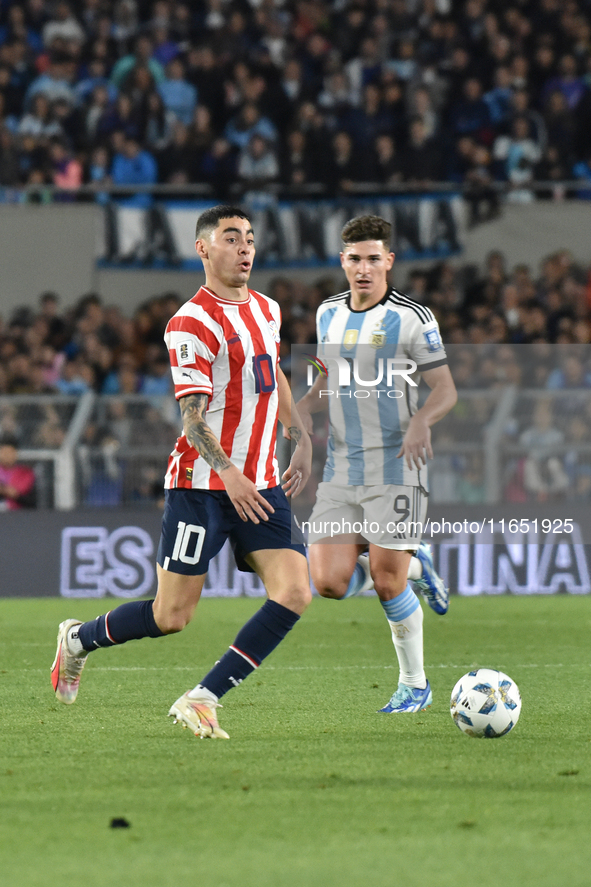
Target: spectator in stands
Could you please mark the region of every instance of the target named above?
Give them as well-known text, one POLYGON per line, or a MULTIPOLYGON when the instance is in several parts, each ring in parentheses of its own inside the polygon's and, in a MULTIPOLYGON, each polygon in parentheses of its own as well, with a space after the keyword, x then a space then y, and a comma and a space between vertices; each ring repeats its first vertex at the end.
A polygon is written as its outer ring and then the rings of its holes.
POLYGON ((56 382, 56 388, 61 394, 66 395, 80 396, 94 389, 96 384, 96 379, 92 366, 79 356, 73 359, 65 361, 60 376, 56 382))
POLYGON ((87 144, 91 145, 108 136, 108 130, 110 122, 105 126, 105 122, 110 120, 110 115, 106 112, 115 105, 110 101, 108 88, 99 85, 94 88, 87 104, 82 112, 83 118, 84 133, 87 144))
POLYGON ((50 102, 45 94, 39 93, 32 98, 30 111, 22 117, 18 125, 17 131, 18 135, 29 135, 33 136, 37 139, 49 139, 53 137, 63 135, 62 129, 59 123, 52 117, 50 102))
POLYGON ((576 388, 591 388, 591 371, 586 369, 581 355, 567 353, 561 363, 560 367, 553 370, 550 374, 547 381, 546 387, 551 390, 560 390, 576 388))
POLYGON ((370 163, 369 170, 369 180, 388 186, 402 181, 402 171, 401 162, 399 157, 394 139, 391 135, 385 133, 377 136, 374 141, 373 146, 373 151, 369 158, 370 163))
POLYGON ((142 394, 162 396, 173 394, 172 381, 170 370, 170 360, 167 352, 157 345, 152 345, 147 348, 145 370, 141 382, 140 390, 142 394))
MULTIPOLYGON (((573 167, 572 171, 573 177, 584 182, 591 182, 591 153, 588 158, 588 159, 577 162, 573 167)), ((585 188, 577 191, 577 196, 583 199, 591 199, 591 188, 585 188)))
POLYGON ((585 92, 585 85, 583 80, 577 74, 577 63, 575 58, 571 53, 566 53, 559 59, 559 75, 556 77, 551 77, 544 86, 542 93, 542 100, 548 99, 554 91, 559 91, 564 98, 566 105, 571 111, 575 110, 578 104, 585 92))
POLYGON ((168 65, 166 71, 166 77, 158 86, 158 91, 168 111, 173 112, 177 119, 188 126, 192 121, 194 109, 197 103, 198 94, 194 86, 185 79, 185 69, 180 59, 174 58, 168 65))
POLYGON ((0 439, 0 511, 15 510, 35 507, 36 501, 35 482, 35 475, 32 469, 17 462, 18 456, 18 441, 14 436, 4 434, 0 439))
POLYGON ((122 92, 128 97, 131 103, 132 115, 134 119, 137 123, 140 136, 143 136, 145 129, 145 120, 147 112, 148 99, 151 93, 155 91, 156 87, 154 79, 148 67, 142 64, 134 67, 127 78, 122 92))
POLYGON ((538 146, 542 151, 547 143, 547 131, 543 116, 537 111, 530 107, 530 94, 527 89, 516 89, 513 93, 511 101, 511 122, 517 117, 525 117, 529 125, 528 135, 538 146))
POLYGON ((107 394, 136 394, 141 390, 142 384, 142 379, 137 367, 134 355, 128 352, 120 356, 117 369, 110 372, 105 379, 100 393, 107 394))
POLYGON ((414 91, 411 96, 409 104, 411 117, 419 116, 423 121, 427 138, 431 139, 437 135, 439 128, 439 115, 434 106, 430 90, 425 86, 418 86, 414 91))
POLYGON ((156 60, 166 68, 172 61, 178 57, 179 51, 179 45, 178 40, 174 39, 167 25, 154 27, 152 34, 154 46, 152 54, 152 58, 156 60))
POLYGON ((138 112, 134 108, 129 96, 123 93, 118 96, 114 106, 106 105, 96 124, 96 136, 102 142, 116 132, 122 132, 126 137, 139 140, 141 133, 141 122, 138 112))
POLYGON ((224 138, 216 138, 213 142, 210 149, 206 151, 202 158, 201 169, 203 179, 211 183, 214 189, 214 193, 221 199, 225 199, 229 196, 231 188, 236 179, 237 150, 224 138))
POLYGON ((570 495, 578 499, 591 499, 591 466, 588 453, 585 452, 590 436, 590 428, 582 415, 575 415, 569 422, 567 428, 567 442, 573 447, 565 454, 564 465, 570 484, 570 495))
POLYGON ((294 129, 288 135, 286 141, 286 149, 281 159, 280 168, 281 181, 283 185, 297 187, 302 186, 310 181, 310 161, 306 136, 300 129, 294 129))
POLYGON ((330 150, 331 134, 321 113, 313 102, 304 102, 298 110, 296 125, 298 129, 305 133, 309 155, 312 181, 323 183, 330 173, 331 165, 331 154, 330 150))
MULTIPOLYGON (((415 42, 411 39, 405 38, 399 41, 398 47, 393 57, 388 59, 387 63, 387 67, 395 72, 396 76, 404 83, 410 82, 416 74, 417 66, 415 42)), ((383 62, 388 57, 388 53, 383 51, 380 55, 383 62)))
POLYGON ((547 130, 548 142, 556 148, 563 163, 570 165, 572 163, 575 144, 576 126, 574 114, 568 105, 564 94, 559 90, 554 90, 549 93, 544 112, 544 117, 547 130))
POLYGON ((161 178, 164 182, 181 184, 197 180, 201 177, 197 166, 199 159, 191 142, 189 129, 182 121, 175 121, 172 125, 172 137, 169 143, 159 154, 159 163, 161 174, 161 178))
POLYGON ((411 120, 408 144, 402 154, 401 159, 401 164, 404 180, 411 182, 432 182, 437 181, 441 173, 442 162, 441 153, 434 140, 428 140, 425 125, 421 118, 416 117, 411 120))
POLYGON ((279 103, 280 119, 284 127, 288 126, 293 118, 298 104, 309 97, 309 91, 304 81, 301 63, 296 59, 289 59, 285 65, 280 83, 280 99, 279 103))
POLYGON ((354 105, 360 105, 364 87, 370 83, 378 83, 382 72, 382 63, 378 44, 376 40, 371 37, 365 37, 361 42, 358 55, 345 64, 345 69, 351 92, 351 100, 354 105))
POLYGON ((347 108, 342 111, 338 119, 338 127, 349 133, 358 151, 363 155, 367 156, 371 146, 378 135, 391 129, 390 122, 387 115, 382 108, 380 87, 374 83, 369 83, 363 90, 360 108, 347 108))
POLYGON ((0 26, 0 45, 12 43, 14 41, 22 41, 27 47, 28 51, 36 55, 41 53, 43 49, 43 42, 39 30, 33 29, 27 19, 30 19, 30 10, 27 11, 29 15, 25 16, 25 11, 22 5, 15 4, 10 5, 6 13, 6 24, 0 26))
POLYGON ((495 188, 495 184, 491 166, 492 159, 489 151, 485 146, 473 144, 469 159, 469 165, 465 173, 463 181, 467 187, 464 193, 470 208, 470 222, 473 225, 493 218, 499 214, 499 195, 495 188))
POLYGON ((354 188, 354 183, 362 180, 364 171, 361 164, 352 139, 348 133, 341 131, 335 134, 332 140, 332 148, 331 167, 327 181, 328 190, 331 195, 340 195, 351 193, 354 188))
POLYGON ((86 37, 85 32, 73 14, 69 4, 62 0, 56 3, 53 10, 53 18, 48 21, 44 26, 42 32, 42 37, 45 47, 50 48, 58 40, 67 44, 84 44, 86 37))
POLYGON ((343 69, 339 68, 331 72, 324 80, 323 88, 319 93, 317 99, 317 104, 330 122, 335 125, 352 106, 351 101, 351 91, 347 76, 343 69))
POLYGON ((309 90, 312 95, 317 95, 322 86, 325 71, 331 47, 326 38, 317 31, 313 31, 306 38, 298 53, 298 57, 301 63, 305 87, 309 90))
POLYGON ((539 400, 535 406, 532 426, 523 432, 520 438, 521 445, 527 449, 523 471, 523 481, 525 489, 538 502, 545 502, 556 498, 564 494, 569 484, 569 479, 564 466, 564 459, 555 452, 564 441, 564 434, 555 427, 551 400, 539 400))
POLYGON ((13 134, 5 127, 0 127, 0 186, 14 186, 18 184, 20 180, 20 175, 19 154, 13 134))
POLYGON ((261 116, 260 110, 254 102, 246 102, 238 114, 231 118, 225 129, 224 137, 231 145, 239 149, 245 148, 253 135, 259 135, 271 142, 275 141, 277 134, 275 127, 269 118, 261 116))
POLYGON ((197 90, 199 101, 210 109, 216 130, 223 125, 225 112, 224 105, 224 84, 218 61, 210 45, 203 44, 196 47, 190 48, 187 55, 187 80, 195 86, 197 90))
POLYGON ((50 103, 62 97, 72 105, 76 103, 76 96, 73 84, 75 73, 75 66, 67 57, 55 56, 50 61, 46 72, 40 75, 30 84, 25 97, 25 109, 28 109, 32 102, 34 96, 41 94, 45 95, 50 103))
POLYGON ((279 175, 279 163, 275 152, 270 144, 261 136, 256 134, 251 137, 246 147, 239 152, 237 171, 239 182, 248 190, 244 197, 248 201, 253 201, 255 193, 258 200, 263 199, 265 194, 266 186, 278 179, 279 175))
POLYGON ((449 117, 449 125, 452 131, 456 136, 467 135, 473 136, 480 141, 489 141, 490 137, 488 132, 491 122, 489 111, 489 106, 483 97, 482 83, 477 77, 470 77, 464 83, 461 96, 451 106, 449 117))
POLYGON ((55 139, 51 142, 49 154, 52 167, 52 176, 53 184, 62 189, 70 191, 75 191, 81 186, 83 177, 83 171, 82 166, 78 160, 71 156, 63 142, 59 139, 55 139))
MULTIPOLYGON (((129 135, 124 142, 122 152, 116 154, 113 159, 111 173, 113 184, 118 185, 149 185, 157 182, 157 167, 155 159, 148 151, 142 150, 137 140, 129 135)), ((152 201, 149 193, 139 192, 132 197, 126 199, 127 205, 139 207, 148 207, 152 201)))
POLYGON ((140 35, 136 41, 134 53, 123 56, 115 65, 111 73, 111 81, 118 88, 124 87, 127 79, 136 65, 143 65, 147 66, 154 80, 157 85, 164 81, 165 77, 165 71, 163 66, 152 56, 153 50, 153 44, 149 37, 145 35, 140 35))
POLYGON ((510 68, 500 64, 495 71, 493 88, 486 92, 483 97, 488 109, 488 114, 490 122, 494 127, 505 126, 511 115, 511 107, 513 94, 514 93, 510 68))
POLYGON ((109 101, 114 101, 117 96, 117 90, 113 84, 109 81, 107 74, 107 66, 105 60, 100 58, 92 58, 88 65, 87 72, 87 76, 77 83, 75 89, 77 104, 87 103, 90 99, 94 91, 97 87, 101 87, 106 90, 109 101))
MULTIPOLYGON (((548 145, 545 149, 541 159, 534 169, 534 175, 537 180, 556 182, 555 186, 546 190, 538 190, 537 195, 538 199, 562 199, 565 195, 565 190, 561 183, 569 179, 569 165, 562 157, 558 149, 552 145, 548 145)), ((578 196, 583 196, 580 191, 578 196)), ((573 175, 576 175, 573 170, 573 175)))
POLYGON ((495 141, 493 148, 493 156, 499 163, 499 169, 502 178, 510 182, 514 187, 508 198, 514 201, 525 203, 533 200, 533 193, 523 186, 532 180, 534 168, 541 158, 541 152, 539 147, 529 136, 529 125, 527 119, 523 117, 516 117, 512 123, 511 136, 499 136, 495 141))
MULTIPOLYGON (((145 145, 149 150, 157 155, 169 146, 173 138, 174 129, 177 118, 173 111, 166 107, 159 92, 153 91, 147 96, 146 112, 144 123, 144 137, 145 145)), ((161 178, 166 179, 164 172, 161 178)))
POLYGON ((100 190, 100 185, 107 185, 111 183, 111 178, 110 174, 111 162, 108 150, 103 147, 97 147, 92 152, 88 169, 88 184, 96 186, 96 194, 95 198, 97 202, 104 205, 108 203, 110 199, 109 194, 100 190))

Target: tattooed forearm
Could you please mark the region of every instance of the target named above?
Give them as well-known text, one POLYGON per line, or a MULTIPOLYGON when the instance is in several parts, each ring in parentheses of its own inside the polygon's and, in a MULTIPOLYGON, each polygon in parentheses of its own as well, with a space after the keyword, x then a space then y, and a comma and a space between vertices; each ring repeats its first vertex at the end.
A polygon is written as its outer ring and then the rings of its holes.
POLYGON ((296 426, 291 426, 287 429, 291 439, 297 444, 300 440, 302 436, 302 430, 296 426))
POLYGON ((180 404, 183 421, 183 427, 188 441, 198 452, 212 469, 218 473, 227 468, 232 464, 208 425, 204 418, 209 398, 204 394, 196 394, 184 397, 180 400, 180 404))

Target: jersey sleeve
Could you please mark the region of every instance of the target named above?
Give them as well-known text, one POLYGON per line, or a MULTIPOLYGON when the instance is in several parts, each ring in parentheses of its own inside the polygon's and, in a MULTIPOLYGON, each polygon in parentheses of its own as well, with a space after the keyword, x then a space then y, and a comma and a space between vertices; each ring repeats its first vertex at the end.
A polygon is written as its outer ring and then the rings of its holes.
POLYGON ((448 363, 446 352, 442 341, 438 324, 432 313, 428 310, 428 320, 417 317, 413 326, 411 340, 409 344, 409 356, 416 362, 418 371, 422 372, 448 363))
POLYGON ((193 316, 175 315, 168 324, 164 337, 169 353, 173 383, 177 400, 190 394, 205 393, 211 399, 213 392, 213 376, 212 367, 221 345, 220 334, 212 324, 208 324, 205 319, 200 320, 193 316))

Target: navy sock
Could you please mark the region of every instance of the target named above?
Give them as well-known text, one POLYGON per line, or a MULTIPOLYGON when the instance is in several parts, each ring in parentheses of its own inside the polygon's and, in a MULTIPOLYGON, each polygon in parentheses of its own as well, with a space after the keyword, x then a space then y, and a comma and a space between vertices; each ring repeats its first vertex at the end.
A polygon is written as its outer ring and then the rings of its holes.
POLYGON ((295 612, 269 599, 263 606, 243 627, 238 634, 233 644, 205 677, 200 681, 200 685, 208 690, 219 698, 234 686, 238 686, 275 648, 293 627, 300 618, 295 612))
POLYGON ((82 624, 78 630, 78 635, 84 649, 90 651, 99 647, 107 647, 117 644, 124 643, 129 640, 150 637, 154 638, 163 636, 163 632, 158 628, 153 615, 153 600, 126 603, 92 621, 82 624))

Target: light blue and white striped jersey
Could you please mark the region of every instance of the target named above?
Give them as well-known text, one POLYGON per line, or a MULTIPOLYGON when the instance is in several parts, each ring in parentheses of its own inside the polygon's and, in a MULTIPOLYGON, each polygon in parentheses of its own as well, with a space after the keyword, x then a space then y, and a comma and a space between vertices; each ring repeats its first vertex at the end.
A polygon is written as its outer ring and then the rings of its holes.
POLYGON ((425 470, 409 469, 403 458, 396 458, 411 417, 417 411, 419 372, 446 364, 447 359, 437 322, 429 309, 391 287, 379 303, 363 312, 350 309, 350 290, 322 302, 317 312, 317 355, 328 370, 324 396, 328 400, 330 425, 327 458, 322 479, 344 485, 376 485, 391 484, 427 487, 425 470), (334 357, 346 358, 350 367, 349 384, 343 384, 343 361, 335 361, 334 357), (409 376, 410 361, 414 361, 417 370, 409 376), (406 371, 407 375, 393 374, 393 370, 406 371), (417 383, 417 388, 409 384, 409 379, 417 383))

